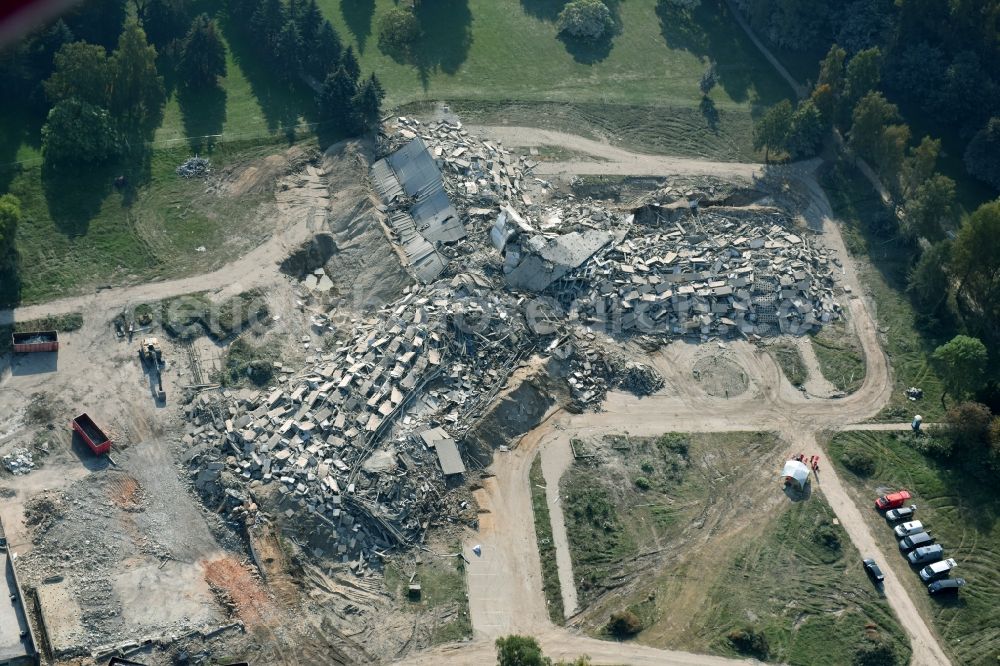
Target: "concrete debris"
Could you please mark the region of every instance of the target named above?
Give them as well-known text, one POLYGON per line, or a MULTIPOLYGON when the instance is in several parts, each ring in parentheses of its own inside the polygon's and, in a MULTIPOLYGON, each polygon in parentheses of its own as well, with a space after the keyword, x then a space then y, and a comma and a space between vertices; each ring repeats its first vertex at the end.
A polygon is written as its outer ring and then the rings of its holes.
MULTIPOLYGON (((280 515, 304 529, 311 552, 332 555, 361 576, 370 562, 395 546, 418 543, 429 525, 461 514, 448 485, 482 457, 465 438, 505 387, 511 374, 531 357, 550 358, 567 384, 574 409, 597 409, 610 389, 648 395, 662 389, 665 381, 653 368, 630 361, 620 349, 628 339, 650 348, 677 338, 696 340, 809 333, 840 316, 831 254, 815 245, 784 211, 764 204, 752 189, 741 192, 756 206, 729 209, 716 197, 733 195, 726 185, 668 181, 655 193, 623 206, 557 194, 530 174, 536 163, 497 144, 474 137, 460 123, 399 118, 379 141, 383 158, 371 167, 372 184, 382 199, 382 222, 419 282, 399 299, 361 316, 344 302, 308 298, 314 333, 325 337, 321 347, 302 339, 308 358, 300 367, 275 364, 275 383, 265 391, 233 390, 201 393, 187 408, 190 479, 209 504, 230 518, 253 523, 280 515)), ((307 174, 278 193, 279 204, 307 197, 304 212, 324 210, 329 194, 307 174)), ((311 265, 301 277, 306 294, 328 291, 328 275, 311 265)))
POLYGON ((764 208, 746 209, 709 208, 696 212, 685 207, 687 218, 670 223, 656 216, 652 223, 639 221, 638 215, 620 242, 610 245, 550 288, 566 307, 570 317, 618 333, 669 336, 695 336, 706 342, 710 337, 736 335, 753 339, 776 334, 804 335, 841 316, 841 306, 835 297, 831 253, 813 246, 809 239, 792 232, 792 221, 781 210, 764 208))
POLYGON ((35 464, 31 452, 23 448, 15 448, 8 454, 3 456, 0 460, 5 468, 13 475, 17 476, 27 474, 35 468, 35 464))
POLYGON ((194 156, 189 158, 183 163, 176 168, 175 172, 180 176, 186 178, 205 177, 211 173, 211 165, 210 160, 198 156, 194 156))

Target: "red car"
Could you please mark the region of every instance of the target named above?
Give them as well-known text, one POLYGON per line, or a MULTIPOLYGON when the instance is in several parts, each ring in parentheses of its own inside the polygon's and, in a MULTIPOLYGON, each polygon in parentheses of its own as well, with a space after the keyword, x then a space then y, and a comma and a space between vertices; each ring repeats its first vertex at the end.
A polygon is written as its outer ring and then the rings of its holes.
POLYGON ((905 490, 901 490, 896 492, 880 497, 875 500, 875 506, 877 510, 883 511, 900 507, 912 498, 909 491, 905 490))

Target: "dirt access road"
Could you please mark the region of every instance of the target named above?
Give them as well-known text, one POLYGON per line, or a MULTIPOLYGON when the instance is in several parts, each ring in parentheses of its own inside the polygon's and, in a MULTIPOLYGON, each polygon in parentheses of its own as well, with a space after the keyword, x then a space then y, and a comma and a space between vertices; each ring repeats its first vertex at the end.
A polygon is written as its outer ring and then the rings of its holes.
MULTIPOLYGON (((733 399, 712 398, 690 379, 697 346, 677 342, 649 360, 665 377, 668 390, 641 400, 626 394, 609 394, 604 412, 573 415, 557 412, 524 438, 509 454, 499 454, 491 469, 496 475, 486 480, 476 496, 483 511, 479 532, 465 544, 470 608, 476 640, 460 649, 450 645, 404 663, 463 663, 492 654, 491 643, 495 637, 518 632, 536 635, 545 650, 554 657, 589 654, 596 663, 671 664, 734 663, 730 660, 638 646, 595 641, 550 624, 541 587, 541 573, 531 506, 528 474, 535 455, 542 454, 547 488, 557 488, 571 438, 628 432, 637 436, 661 434, 666 431, 709 431, 779 430, 790 451, 823 454, 816 442, 816 432, 844 429, 875 416, 891 397, 893 385, 887 360, 880 346, 876 327, 863 301, 852 296, 847 304, 866 356, 867 374, 860 390, 842 399, 810 398, 792 387, 772 358, 747 343, 729 344, 731 356, 751 377, 751 390, 733 399), (472 545, 482 545, 482 557, 474 556, 472 545), (546 452, 551 448, 563 449, 552 456, 546 452)), ((609 162, 545 163, 543 174, 612 173, 624 176, 687 173, 753 178, 761 174, 761 165, 719 164, 674 158, 634 154, 606 144, 556 132, 526 128, 482 128, 482 133, 511 146, 554 145, 597 156, 609 162)), ((951 662, 875 544, 875 538, 830 465, 825 465, 818 485, 859 551, 875 558, 886 573, 885 595, 909 637, 913 652, 912 665, 935 666, 951 662)), ((855 294, 862 293, 827 199, 812 176, 818 161, 789 166, 788 175, 801 181, 813 199, 803 215, 811 228, 822 230, 824 243, 838 254, 845 267, 838 279, 855 294)), ((570 561, 563 521, 553 520, 558 565, 564 569, 570 561)), ((556 492, 547 497, 552 516, 562 511, 556 492)), ((572 580, 572 573, 560 570, 560 581, 572 580)), ((573 595, 563 595, 571 609, 573 595)))

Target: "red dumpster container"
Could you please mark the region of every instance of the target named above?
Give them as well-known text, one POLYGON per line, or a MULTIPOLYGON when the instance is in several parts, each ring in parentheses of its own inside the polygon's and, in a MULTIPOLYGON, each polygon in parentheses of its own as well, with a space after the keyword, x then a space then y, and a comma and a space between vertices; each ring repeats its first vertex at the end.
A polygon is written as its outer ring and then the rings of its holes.
POLYGON ((57 351, 59 347, 58 336, 56 331, 40 331, 36 332, 28 332, 12 333, 12 339, 14 352, 19 353, 44 352, 53 352, 57 351))
POLYGON ((104 454, 109 452, 112 446, 112 442, 99 426, 98 427, 87 413, 84 413, 72 420, 72 427, 83 439, 92 451, 96 454, 104 454))

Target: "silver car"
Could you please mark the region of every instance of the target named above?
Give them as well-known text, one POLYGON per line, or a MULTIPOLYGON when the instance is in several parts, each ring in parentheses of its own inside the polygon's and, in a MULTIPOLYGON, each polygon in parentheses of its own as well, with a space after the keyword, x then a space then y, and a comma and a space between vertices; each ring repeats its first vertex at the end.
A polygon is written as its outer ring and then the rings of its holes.
POLYGON ((897 538, 900 539, 924 531, 924 528, 921 521, 912 521, 901 524, 894 528, 894 532, 897 538))
POLYGON ((927 566, 919 572, 921 579, 926 583, 945 576, 958 564, 952 557, 927 566))

